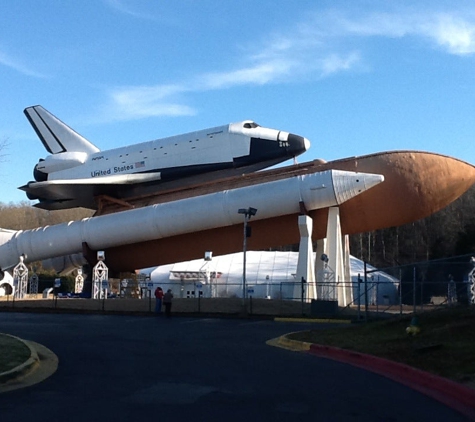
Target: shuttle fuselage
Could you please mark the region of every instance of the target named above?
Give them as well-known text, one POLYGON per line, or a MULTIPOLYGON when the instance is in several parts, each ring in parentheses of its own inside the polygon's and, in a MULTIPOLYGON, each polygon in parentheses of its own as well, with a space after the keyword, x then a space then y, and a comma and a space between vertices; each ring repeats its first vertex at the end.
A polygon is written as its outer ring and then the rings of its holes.
POLYGON ((77 207, 97 208, 96 198, 100 195, 107 195, 116 199, 123 199, 140 193, 140 186, 157 186, 163 183, 198 175, 219 172, 219 176, 232 175, 237 168, 242 173, 259 170, 297 156, 306 151, 311 143, 305 138, 288 132, 262 127, 250 120, 230 124, 114 149, 102 151, 40 106, 25 108, 25 113, 50 155, 38 162, 34 169, 35 180, 20 188, 26 192, 29 199, 40 200, 35 206, 46 209, 57 209, 77 207))

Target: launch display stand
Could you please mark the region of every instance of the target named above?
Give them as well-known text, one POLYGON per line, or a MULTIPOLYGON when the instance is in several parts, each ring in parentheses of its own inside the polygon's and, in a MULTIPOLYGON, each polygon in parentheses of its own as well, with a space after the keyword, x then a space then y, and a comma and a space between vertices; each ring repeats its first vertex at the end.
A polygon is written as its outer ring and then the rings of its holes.
POLYGON ((469 272, 468 283, 468 293, 469 303, 473 305, 475 305, 475 269, 474 267, 470 273, 469 272))
POLYGON ((24 299, 27 293, 28 279, 28 269, 24 263, 24 255, 20 256, 20 261, 18 265, 14 267, 13 274, 13 284, 15 288, 14 299, 24 299))
POLYGON ((330 207, 328 215, 326 239, 317 241, 317 251, 315 263, 317 293, 317 299, 322 300, 338 301, 338 305, 343 307, 349 305, 353 300, 353 296, 352 287, 350 282, 349 243, 348 235, 343 236, 341 229, 339 207, 330 207))
POLYGON ((99 251, 97 255, 98 259, 98 263, 94 266, 93 271, 93 281, 92 292, 91 299, 103 299, 107 298, 108 269, 104 262, 105 256, 104 252, 99 251))
POLYGON ((75 288, 74 290, 75 294, 79 294, 82 293, 84 284, 84 279, 82 275, 82 270, 83 269, 79 268, 77 270, 77 275, 75 279, 75 288))

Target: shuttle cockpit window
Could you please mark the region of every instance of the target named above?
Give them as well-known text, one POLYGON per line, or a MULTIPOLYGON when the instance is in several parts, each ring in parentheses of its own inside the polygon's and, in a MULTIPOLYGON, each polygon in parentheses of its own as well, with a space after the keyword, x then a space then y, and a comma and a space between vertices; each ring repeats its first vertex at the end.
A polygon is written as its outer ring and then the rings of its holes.
POLYGON ((256 128, 260 126, 257 123, 250 121, 243 123, 243 127, 247 129, 256 128))

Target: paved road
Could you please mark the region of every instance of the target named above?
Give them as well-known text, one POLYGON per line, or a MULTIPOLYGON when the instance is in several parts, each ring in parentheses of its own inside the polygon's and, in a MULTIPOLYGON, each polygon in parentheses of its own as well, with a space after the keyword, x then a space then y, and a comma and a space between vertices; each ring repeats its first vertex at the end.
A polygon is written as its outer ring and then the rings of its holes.
POLYGON ((11 313, 0 313, 0 331, 38 342, 53 350, 60 359, 58 371, 44 382, 25 389, 0 394, 0 422, 152 421, 310 421, 416 421, 431 420, 464 421, 464 417, 436 401, 385 378, 347 365, 309 355, 267 346, 265 341, 288 332, 310 328, 305 324, 250 320, 171 318, 82 315, 54 315, 11 313))

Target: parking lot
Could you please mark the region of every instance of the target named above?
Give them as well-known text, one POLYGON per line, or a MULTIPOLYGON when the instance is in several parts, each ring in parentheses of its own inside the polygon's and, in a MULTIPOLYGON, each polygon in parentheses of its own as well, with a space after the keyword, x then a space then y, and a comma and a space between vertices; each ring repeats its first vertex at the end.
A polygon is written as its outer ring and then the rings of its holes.
MULTIPOLYGON (((299 352, 294 352, 266 345, 265 341, 286 333, 310 328, 309 324, 252 319, 230 319, 175 317, 170 318, 125 316, 10 313, 0 313, 1 331, 43 344, 59 356, 59 367, 55 374, 40 384, 0 395, 1 422, 20 421, 65 421, 72 422, 89 420, 120 421, 142 420, 265 421, 293 420, 348 421, 376 421, 465 420, 461 415, 434 400, 385 378, 345 364, 299 352)), ((325 326, 312 324, 312 328, 325 326)))

